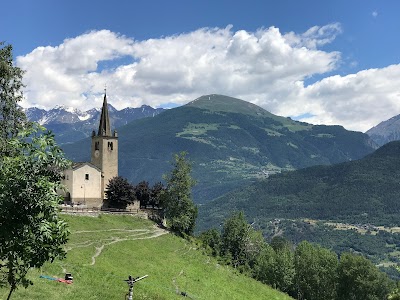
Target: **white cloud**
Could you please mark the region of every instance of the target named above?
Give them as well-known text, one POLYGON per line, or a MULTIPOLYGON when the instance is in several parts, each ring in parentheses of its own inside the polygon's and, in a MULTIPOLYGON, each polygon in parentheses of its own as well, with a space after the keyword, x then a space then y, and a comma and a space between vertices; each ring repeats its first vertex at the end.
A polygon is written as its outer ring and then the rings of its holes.
MULTIPOLYGON (((348 122, 355 119, 337 109, 342 107, 347 109, 347 114, 367 113, 365 109, 352 109, 368 99, 368 105, 381 101, 394 101, 398 96, 395 92, 384 97, 374 89, 373 79, 377 76, 393 81, 388 75, 390 68, 378 70, 371 76, 371 70, 343 77, 337 76, 326 78, 310 86, 304 87, 304 80, 315 74, 323 74, 334 70, 340 62, 340 53, 320 50, 321 46, 331 43, 342 30, 340 24, 335 23, 320 27, 316 26, 300 34, 292 33, 282 34, 276 27, 264 28, 252 33, 244 30, 233 31, 231 26, 224 28, 203 28, 192 32, 142 41, 137 41, 107 30, 89 32, 65 41, 57 47, 39 47, 27 55, 17 58, 17 64, 27 71, 24 78, 27 88, 23 105, 51 108, 57 105, 71 106, 83 109, 101 106, 103 84, 107 84, 109 102, 119 109, 128 106, 136 107, 145 104, 156 106, 166 106, 172 103, 183 104, 204 94, 217 93, 237 97, 257 104, 274 113, 286 116, 308 114, 316 115, 311 121, 331 124, 336 122, 350 129, 364 130, 376 124, 377 117, 370 116, 364 124, 348 122), (359 96, 368 91, 368 97, 359 96)), ((383 85, 392 92, 397 88, 384 81, 383 85)))
POLYGON ((314 104, 310 111, 315 116, 304 120, 305 122, 324 124, 340 124, 349 129, 365 131, 400 112, 400 64, 389 66, 385 68, 364 70, 357 73, 344 76, 331 76, 305 88, 299 94, 301 103, 312 103, 314 104))
POLYGON ((314 26, 312 27, 302 34, 297 34, 292 32, 285 34, 285 38, 292 44, 290 45, 298 46, 302 46, 306 47, 310 49, 315 49, 320 46, 333 42, 333 41, 338 35, 342 33, 342 29, 340 23, 334 23, 324 26, 314 26))

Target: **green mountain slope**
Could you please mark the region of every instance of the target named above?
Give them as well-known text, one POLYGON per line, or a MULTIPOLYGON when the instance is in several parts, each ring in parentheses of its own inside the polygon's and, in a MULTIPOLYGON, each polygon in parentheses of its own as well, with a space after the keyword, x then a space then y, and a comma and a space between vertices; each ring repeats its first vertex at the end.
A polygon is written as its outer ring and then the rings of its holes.
MULTIPOLYGON (((134 299, 153 299, 157 300, 182 299, 185 292, 189 299, 230 299, 253 299, 288 300, 292 298, 248 277, 238 273, 232 268, 219 265, 216 260, 203 254, 194 244, 154 227, 153 223, 130 216, 117 216, 103 215, 99 217, 89 217, 65 216, 71 228, 70 240, 67 246, 67 258, 62 261, 56 261, 52 264, 47 264, 40 270, 33 270, 27 276, 35 283, 26 290, 22 288, 16 291, 12 299, 27 299, 34 300, 38 299, 67 300, 127 299, 128 285, 124 281, 130 274, 134 277, 149 275, 145 279, 138 282, 134 285, 134 299), (44 275, 55 277, 63 277, 66 272, 71 272, 74 278, 73 284, 65 284, 38 277, 44 275)), ((0 299, 5 299, 7 295, 7 289, 0 288, 0 299)))
POLYGON ((275 175, 262 182, 258 182, 233 192, 227 194, 201 207, 199 223, 201 227, 216 226, 231 210, 243 210, 249 218, 270 219, 274 218, 293 219, 304 218, 341 221, 343 222, 398 226, 400 222, 400 142, 391 142, 362 159, 330 166, 316 166, 295 171, 275 175))
MULTIPOLYGON (((245 182, 264 178, 266 174, 276 173, 282 170, 292 170, 314 165, 336 163, 360 158, 373 151, 373 144, 367 135, 357 132, 348 131, 339 126, 317 126, 299 122, 274 115, 255 105, 238 99, 219 95, 207 95, 199 98, 184 106, 166 111, 154 117, 138 120, 119 128, 120 153, 119 174, 134 183, 144 180, 152 182, 159 181, 164 173, 169 171, 172 154, 181 151, 189 151, 189 157, 193 162, 193 175, 198 183, 194 190, 196 203, 204 203, 233 189, 239 187, 245 182)), ((84 140, 78 143, 63 146, 68 156, 76 161, 89 160, 90 146, 89 140, 84 140)))

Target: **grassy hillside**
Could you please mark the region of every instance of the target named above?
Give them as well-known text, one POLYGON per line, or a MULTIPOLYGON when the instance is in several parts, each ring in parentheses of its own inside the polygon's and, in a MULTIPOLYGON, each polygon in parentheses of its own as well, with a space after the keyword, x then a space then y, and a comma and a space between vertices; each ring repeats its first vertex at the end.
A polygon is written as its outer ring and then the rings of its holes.
MULTIPOLYGON (((27 289, 20 289, 15 292, 13 299, 50 299, 54 300, 63 299, 73 300, 108 299, 124 299, 129 287, 124 281, 130 274, 134 277, 149 275, 149 277, 135 284, 134 289, 134 299, 180 299, 185 297, 177 295, 184 291, 192 299, 257 299, 284 300, 292 298, 256 281, 237 273, 231 268, 219 265, 214 259, 204 255, 195 245, 155 227, 152 222, 129 216, 116 216, 102 215, 98 217, 81 217, 64 215, 72 230, 70 240, 67 246, 68 254, 65 260, 47 264, 40 270, 35 270, 29 273, 29 277, 35 284, 27 289), (74 277, 74 283, 70 285, 40 278, 41 274, 58 277, 63 277, 66 271, 71 272, 74 277)), ((0 299, 5 299, 8 291, 0 288, 0 299)))
MULTIPOLYGON (((142 119, 119 128, 119 174, 134 183, 144 180, 152 182, 160 181, 163 174, 169 171, 172 154, 182 151, 187 151, 193 163, 193 175, 198 183, 194 190, 196 203, 204 203, 233 189, 242 186, 244 182, 254 181, 264 177, 267 173, 275 173, 284 170, 292 170, 318 164, 331 164, 360 158, 374 150, 367 135, 357 132, 348 131, 339 126, 316 126, 291 120, 287 118, 276 116, 255 105, 242 100, 220 95, 207 95, 199 98, 184 106, 166 111, 152 118, 142 119)), ((76 161, 90 160, 90 140, 84 140, 79 143, 63 147, 69 157, 76 161)))

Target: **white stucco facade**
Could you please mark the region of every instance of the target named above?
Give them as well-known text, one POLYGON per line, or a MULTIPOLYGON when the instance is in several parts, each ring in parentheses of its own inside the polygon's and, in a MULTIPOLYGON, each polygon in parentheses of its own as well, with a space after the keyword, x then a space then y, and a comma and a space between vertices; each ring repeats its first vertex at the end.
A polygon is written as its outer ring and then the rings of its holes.
POLYGON ((71 169, 69 169, 64 172, 64 176, 63 183, 67 189, 66 200, 72 203, 85 205, 89 207, 101 207, 103 203, 102 186, 102 173, 100 169, 88 162, 82 163, 77 163, 73 165, 71 169))

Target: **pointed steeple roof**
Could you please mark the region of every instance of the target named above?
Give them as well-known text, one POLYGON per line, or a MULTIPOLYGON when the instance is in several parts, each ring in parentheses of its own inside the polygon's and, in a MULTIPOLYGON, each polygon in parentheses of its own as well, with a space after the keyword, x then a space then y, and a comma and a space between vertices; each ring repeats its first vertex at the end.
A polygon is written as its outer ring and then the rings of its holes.
POLYGON ((106 93, 105 91, 104 97, 102 110, 100 120, 99 128, 98 132, 98 136, 111 136, 111 132, 110 125, 108 109, 107 101, 106 97, 106 93))

